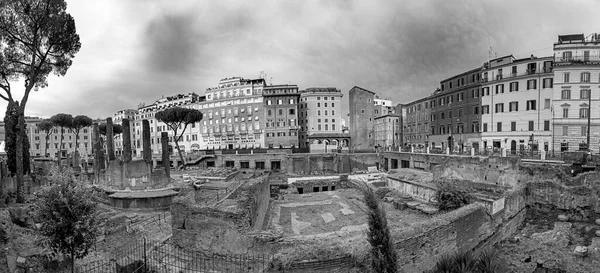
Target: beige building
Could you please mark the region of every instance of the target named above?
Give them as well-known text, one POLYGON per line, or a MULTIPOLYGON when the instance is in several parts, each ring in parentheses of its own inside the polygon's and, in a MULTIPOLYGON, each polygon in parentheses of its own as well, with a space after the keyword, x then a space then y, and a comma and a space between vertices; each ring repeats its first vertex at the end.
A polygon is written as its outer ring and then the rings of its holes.
POLYGON ((592 34, 586 37, 582 34, 575 34, 571 35, 559 35, 558 40, 554 45, 554 82, 552 98, 553 115, 554 119, 553 125, 554 137, 552 142, 554 151, 574 151, 587 149, 588 135, 588 121, 590 122, 589 137, 590 149, 595 152, 600 152, 600 45, 600 34, 592 34))
POLYGON ((375 147, 381 149, 388 150, 392 149, 398 145, 400 141, 400 116, 393 114, 389 114, 381 116, 375 118, 374 126, 375 128, 375 147))
MULTIPOLYGON (((135 152, 134 146, 135 140, 135 119, 138 111, 134 109, 125 109, 117 112, 113 115, 113 124, 123 125, 122 124, 123 119, 128 119, 130 123, 130 135, 131 137, 132 157, 135 152)), ((123 134, 119 134, 114 136, 115 155, 119 156, 123 154, 123 134)))
POLYGON ((266 114, 265 139, 265 146, 269 148, 297 148, 299 144, 299 137, 298 133, 299 129, 298 118, 298 105, 300 96, 297 85, 272 85, 264 87, 263 92, 264 102, 263 107, 266 114))
POLYGON ((480 92, 481 106, 481 147, 497 151, 505 149, 514 154, 533 151, 550 150, 552 139, 551 125, 552 117, 551 107, 553 84, 552 57, 538 58, 534 56, 522 59, 516 59, 511 55, 494 59, 485 64, 482 72, 484 81, 480 92))
POLYGON ((429 98, 424 98, 402 105, 403 111, 402 123, 400 128, 402 128, 402 143, 397 143, 397 145, 411 146, 417 148, 424 148, 429 146, 430 126, 431 112, 429 98))
POLYGON ((341 104, 343 95, 340 90, 333 87, 325 88, 309 88, 300 91, 299 117, 300 123, 300 147, 307 148, 312 144, 319 144, 336 145, 339 147, 348 147, 350 136, 342 131, 342 117, 341 104))
POLYGON ((46 142, 46 132, 38 129, 37 124, 44 120, 44 119, 37 117, 26 117, 25 120, 27 133, 30 144, 30 155, 33 157, 43 157, 47 146, 47 155, 52 158, 57 158, 59 155, 63 158, 77 150, 82 158, 84 159, 93 157, 92 148, 92 129, 88 127, 81 129, 78 138, 73 130, 64 128, 62 145, 60 144, 61 128, 56 127, 52 129, 52 132, 49 136, 48 140, 46 142), (78 143, 76 147, 75 142, 76 138, 78 143))

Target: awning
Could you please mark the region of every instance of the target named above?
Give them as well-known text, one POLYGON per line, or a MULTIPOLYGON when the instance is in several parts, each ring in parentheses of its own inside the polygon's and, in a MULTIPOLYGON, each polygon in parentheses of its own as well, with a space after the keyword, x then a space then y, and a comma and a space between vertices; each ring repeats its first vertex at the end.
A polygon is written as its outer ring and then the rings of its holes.
POLYGON ((248 144, 244 143, 240 146, 244 149, 248 148, 247 147, 247 145, 248 144))
POLYGON ((240 143, 236 144, 236 148, 239 149, 240 148, 240 144, 238 144, 240 143))

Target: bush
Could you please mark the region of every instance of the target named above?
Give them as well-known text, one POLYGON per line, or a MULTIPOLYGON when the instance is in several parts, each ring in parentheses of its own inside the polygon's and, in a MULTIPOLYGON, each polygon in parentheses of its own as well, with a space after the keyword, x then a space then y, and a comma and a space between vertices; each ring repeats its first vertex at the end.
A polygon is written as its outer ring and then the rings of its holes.
POLYGON ((445 211, 449 210, 453 210, 461 207, 470 203, 473 199, 472 195, 470 194, 468 190, 448 182, 441 182, 433 198, 439 210, 445 211))
POLYGON ((461 273, 465 272, 476 273, 494 273, 499 271, 499 264, 496 255, 495 249, 482 252, 478 258, 474 257, 471 251, 459 252, 452 255, 444 254, 437 262, 433 270, 426 272, 429 273, 461 273))

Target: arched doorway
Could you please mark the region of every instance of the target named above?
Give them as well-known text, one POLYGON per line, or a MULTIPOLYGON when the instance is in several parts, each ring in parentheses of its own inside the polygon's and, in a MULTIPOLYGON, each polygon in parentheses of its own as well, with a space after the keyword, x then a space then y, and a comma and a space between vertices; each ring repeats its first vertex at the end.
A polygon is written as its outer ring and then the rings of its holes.
POLYGON ((512 140, 511 143, 511 154, 516 154, 517 144, 515 140, 512 140))

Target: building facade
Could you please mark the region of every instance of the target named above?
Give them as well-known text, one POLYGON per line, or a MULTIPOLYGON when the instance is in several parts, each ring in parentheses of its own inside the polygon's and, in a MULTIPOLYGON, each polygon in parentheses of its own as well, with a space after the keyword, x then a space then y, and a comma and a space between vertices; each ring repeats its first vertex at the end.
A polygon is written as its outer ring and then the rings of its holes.
MULTIPOLYGON (((138 111, 134 109, 125 109, 117 112, 113 115, 113 124, 123 125, 122 124, 123 119, 128 119, 130 123, 130 129, 131 143, 132 151, 130 151, 133 157, 135 153, 134 145, 135 141, 135 126, 131 126, 135 124, 135 119, 138 111)), ((123 155, 123 134, 119 134, 114 136, 115 154, 118 156, 123 155)))
POLYGON ((402 125, 403 139, 402 146, 411 146, 417 148, 422 148, 429 147, 429 139, 431 127, 430 122, 431 116, 430 99, 427 97, 402 105, 404 118, 402 125))
POLYGON ((394 114, 386 114, 386 115, 375 117, 375 146, 377 149, 388 150, 393 150, 399 145, 400 139, 400 127, 399 116, 394 114))
POLYGON ((533 56, 523 59, 516 59, 511 55, 491 60, 485 64, 482 73, 483 82, 480 94, 481 102, 481 147, 490 151, 500 151, 504 148, 513 154, 542 150, 550 150, 552 140, 551 125, 552 117, 551 106, 553 85, 552 62, 552 57, 537 58, 533 56))
POLYGON ((553 117, 553 151, 572 151, 588 149, 587 142, 589 129, 589 148, 595 152, 600 152, 600 35, 594 34, 585 37, 582 33, 572 35, 558 35, 558 41, 553 45, 554 57, 554 82, 552 98, 553 117))
POLYGON ((350 143, 350 137, 348 133, 343 131, 343 124, 341 107, 343 95, 339 89, 332 87, 316 88, 309 88, 300 91, 300 98, 301 102, 299 106, 300 116, 300 147, 305 148, 309 148, 311 144, 319 144, 336 145, 341 148, 349 147, 350 143))
POLYGON ((82 159, 91 158, 93 157, 92 148, 92 129, 88 127, 81 128, 78 137, 73 130, 65 128, 62 129, 58 127, 53 128, 47 140, 46 139, 46 132, 40 130, 36 125, 45 119, 37 117, 26 117, 25 119, 27 134, 30 145, 30 157, 40 157, 47 156, 53 158, 60 156, 64 158, 73 153, 77 150, 82 159), (63 139, 61 145, 61 129, 63 133, 63 139))
MULTIPOLYGON (((263 88, 263 92, 264 102, 263 106, 266 114, 265 139, 265 146, 269 148, 293 148, 298 147, 299 141, 298 130, 299 132, 298 119, 298 107, 300 96, 297 85, 271 85, 263 88)), ((242 134, 247 132, 240 131, 242 134)))
POLYGON ((462 152, 468 151, 471 148, 479 149, 480 135, 480 118, 479 109, 481 106, 481 100, 479 95, 481 84, 481 68, 476 68, 442 81, 439 89, 434 92, 430 97, 431 117, 430 128, 431 134, 429 140, 432 147, 440 148, 444 150, 449 147, 451 151, 462 152))
POLYGON ((357 86, 355 86, 349 90, 349 127, 352 144, 349 151, 360 150, 370 150, 374 149, 375 142, 374 131, 374 116, 375 106, 374 102, 375 96, 375 92, 370 91, 357 86))

